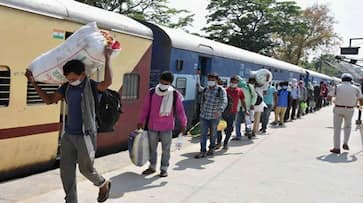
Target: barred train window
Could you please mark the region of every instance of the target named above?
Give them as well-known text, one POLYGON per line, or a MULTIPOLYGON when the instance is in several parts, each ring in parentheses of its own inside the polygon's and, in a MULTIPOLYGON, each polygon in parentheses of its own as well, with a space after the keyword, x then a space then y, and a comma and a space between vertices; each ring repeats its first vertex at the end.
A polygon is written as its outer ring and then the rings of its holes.
MULTIPOLYGON (((28 81, 27 88, 27 103, 28 105, 37 104, 44 104, 43 100, 41 98, 37 93, 33 85, 29 82, 28 81)), ((50 84, 43 83, 37 82, 38 86, 44 91, 49 94, 52 94, 56 92, 59 86, 58 85, 50 84)))
POLYGON ((139 74, 133 73, 127 73, 129 74, 125 74, 123 79, 122 96, 122 100, 137 100, 139 97, 139 84, 140 78, 139 74))
POLYGON ((0 66, 0 108, 3 107, 7 107, 9 104, 10 86, 10 71, 9 67, 4 66, 0 66))
POLYGON ((184 97, 186 93, 186 83, 187 79, 183 77, 179 77, 177 78, 176 79, 176 88, 184 97))

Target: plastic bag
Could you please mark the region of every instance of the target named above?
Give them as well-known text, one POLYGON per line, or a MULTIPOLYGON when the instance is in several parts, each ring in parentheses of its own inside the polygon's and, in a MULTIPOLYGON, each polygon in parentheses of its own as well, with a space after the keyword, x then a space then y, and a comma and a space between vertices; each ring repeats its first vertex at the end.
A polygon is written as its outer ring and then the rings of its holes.
MULTIPOLYGON (((63 74, 63 65, 70 60, 77 59, 82 61, 86 66, 86 72, 89 74, 95 71, 103 65, 105 61, 104 54, 104 47, 109 44, 109 40, 107 40, 105 36, 97 27, 96 23, 93 22, 83 26, 70 36, 65 42, 45 53, 33 60, 29 67, 33 74, 34 78, 36 81, 54 84, 61 84, 67 81, 66 80, 63 74)), ((121 50, 118 42, 114 41, 112 45, 114 48, 114 52, 112 53, 112 57, 116 56, 121 50)))
POLYGON ((181 150, 182 146, 182 135, 183 137, 182 133, 179 133, 176 141, 175 146, 176 150, 181 150))
POLYGON ((218 124, 217 129, 217 131, 223 131, 227 126, 227 122, 225 120, 221 119, 218 124))
POLYGON ((149 162, 150 154, 150 145, 149 141, 148 132, 143 130, 134 130, 129 136, 128 143, 130 160, 137 166, 143 166, 148 160, 149 162))

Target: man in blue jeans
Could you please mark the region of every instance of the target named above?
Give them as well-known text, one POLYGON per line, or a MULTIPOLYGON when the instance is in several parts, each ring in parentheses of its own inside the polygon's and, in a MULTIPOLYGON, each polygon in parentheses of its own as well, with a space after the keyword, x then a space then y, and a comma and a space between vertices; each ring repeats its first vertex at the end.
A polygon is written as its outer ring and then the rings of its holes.
POLYGON ((264 101, 267 106, 268 107, 265 107, 261 117, 262 127, 260 130, 261 133, 266 133, 266 131, 270 115, 271 112, 273 108, 274 104, 276 104, 277 95, 275 87, 271 85, 271 82, 264 96, 264 101))
POLYGON ((200 140, 201 148, 200 153, 195 156, 197 159, 206 157, 208 155, 212 156, 214 154, 216 137, 217 133, 217 126, 221 117, 222 113, 227 105, 227 95, 225 89, 222 87, 217 85, 218 75, 215 73, 210 73, 208 76, 208 86, 203 90, 201 98, 201 111, 200 115, 201 135, 200 140), (206 144, 209 130, 210 134, 210 148, 207 154, 206 144))

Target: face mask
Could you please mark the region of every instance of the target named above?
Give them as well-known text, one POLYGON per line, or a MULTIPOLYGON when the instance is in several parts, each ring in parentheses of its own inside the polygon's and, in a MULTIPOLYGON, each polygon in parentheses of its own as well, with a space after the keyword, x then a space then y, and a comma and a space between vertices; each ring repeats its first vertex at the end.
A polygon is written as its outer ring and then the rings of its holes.
POLYGON ((81 80, 77 79, 79 80, 72 81, 74 82, 69 82, 69 84, 73 86, 77 86, 81 84, 81 80))
POLYGON ((288 86, 284 86, 281 88, 286 89, 288 88, 288 86))
POLYGON ((231 87, 234 88, 238 87, 237 86, 237 84, 235 83, 231 83, 231 87))
POLYGON ((216 84, 216 82, 214 81, 208 81, 208 86, 210 87, 214 87, 216 84))
POLYGON ((169 86, 170 85, 159 84, 159 88, 161 91, 165 91, 168 90, 169 86))

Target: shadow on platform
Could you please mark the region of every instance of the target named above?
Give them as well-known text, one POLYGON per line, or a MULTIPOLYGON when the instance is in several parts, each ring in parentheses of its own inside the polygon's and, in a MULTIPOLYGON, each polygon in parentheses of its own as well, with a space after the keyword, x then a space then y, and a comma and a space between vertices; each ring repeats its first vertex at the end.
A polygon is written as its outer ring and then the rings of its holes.
POLYGON ((112 184, 110 195, 110 198, 112 198, 116 199, 122 197, 125 193, 130 192, 138 191, 158 187, 162 187, 166 185, 168 181, 164 181, 157 185, 151 185, 154 181, 160 178, 158 175, 148 178, 139 174, 131 172, 125 172, 125 173, 115 176, 111 178, 112 184))
POLYGON ((214 162, 213 160, 209 159, 210 157, 195 159, 194 156, 200 152, 194 152, 190 153, 187 153, 180 155, 187 158, 176 163, 174 168, 172 169, 175 170, 185 170, 189 168, 194 169, 205 169, 205 167, 203 166, 210 164, 214 162))
POLYGON ((318 160, 333 163, 349 163, 357 161, 357 157, 354 155, 352 155, 348 156, 348 152, 344 152, 341 154, 333 154, 333 153, 326 155, 324 155, 317 157, 318 160))

